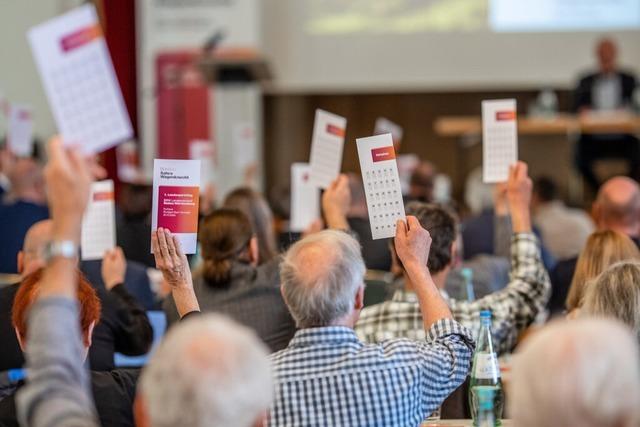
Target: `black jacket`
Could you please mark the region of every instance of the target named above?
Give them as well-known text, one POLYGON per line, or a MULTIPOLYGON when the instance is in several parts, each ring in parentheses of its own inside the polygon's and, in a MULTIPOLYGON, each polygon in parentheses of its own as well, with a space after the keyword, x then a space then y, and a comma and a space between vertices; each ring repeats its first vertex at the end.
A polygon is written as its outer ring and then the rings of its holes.
MULTIPOLYGON (((118 352, 133 356, 147 353, 152 343, 153 337, 153 330, 144 310, 122 285, 117 285, 110 292, 103 288, 98 288, 97 292, 102 304, 102 314, 100 320, 94 329, 89 357, 91 369, 97 371, 106 371, 114 369, 114 353, 118 352)), ((11 319, 11 311, 15 295, 20 284, 15 284, 0 289, 0 342, 2 346, 0 353, 0 372, 23 367, 24 359, 16 338, 11 319)))
MULTIPOLYGON (((577 86, 574 91, 573 100, 573 108, 574 112, 578 112, 581 108, 592 108, 593 106, 592 91, 596 80, 600 74, 598 73, 591 73, 580 78, 577 86)), ((623 72, 615 72, 621 79, 622 104, 620 107, 631 103, 632 98, 636 85, 636 79, 632 74, 623 72)))
MULTIPOLYGON (((106 427, 134 427, 133 404, 136 393, 136 385, 140 371, 136 369, 121 369, 108 372, 91 372, 92 391, 101 426, 106 427)), ((0 427, 19 427, 15 404, 15 393, 4 398, 0 403, 0 427)), ((15 391, 25 383, 20 382, 15 391)))

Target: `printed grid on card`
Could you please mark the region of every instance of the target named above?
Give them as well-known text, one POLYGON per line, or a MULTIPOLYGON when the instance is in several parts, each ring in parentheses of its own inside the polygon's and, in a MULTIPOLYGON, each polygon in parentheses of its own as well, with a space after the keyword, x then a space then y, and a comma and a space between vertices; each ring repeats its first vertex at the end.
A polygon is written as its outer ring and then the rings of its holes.
POLYGON ((392 139, 390 134, 358 139, 357 143, 363 181, 367 204, 372 235, 373 239, 389 238, 395 236, 396 225, 397 219, 405 219, 405 213, 400 182, 392 139), (388 160, 380 160, 375 157, 381 152, 388 160))
POLYGON ((517 135, 516 104, 515 100, 498 100, 494 101, 484 101, 482 105, 483 121, 483 182, 492 183, 506 181, 508 176, 509 167, 515 163, 518 157, 517 148, 517 135))
POLYGON ((115 221, 113 185, 112 181, 95 182, 92 187, 91 198, 84 216, 82 225, 81 242, 81 251, 83 260, 93 260, 102 259, 105 252, 115 247, 115 221))

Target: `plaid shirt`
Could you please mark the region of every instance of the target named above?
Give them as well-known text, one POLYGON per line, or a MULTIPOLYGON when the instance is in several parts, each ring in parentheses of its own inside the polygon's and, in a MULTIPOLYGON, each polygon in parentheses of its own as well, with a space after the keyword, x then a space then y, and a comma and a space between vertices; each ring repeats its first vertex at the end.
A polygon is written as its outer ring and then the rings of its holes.
POLYGON ((271 358, 276 386, 276 395, 270 413, 270 426, 417 426, 441 404, 443 400, 466 379, 474 345, 469 332, 455 321, 443 319, 434 324, 428 332, 426 341, 416 342, 403 339, 392 340, 379 344, 366 344, 361 342, 352 329, 344 327, 328 327, 303 329, 297 332, 287 349, 273 354, 271 358))
MULTIPOLYGON (((493 343, 498 353, 510 352, 516 344, 519 334, 534 321, 539 314, 543 312, 550 295, 550 280, 542 262, 537 238, 531 233, 520 233, 513 236, 511 250, 511 281, 505 288, 472 302, 455 300, 445 297, 455 319, 474 333, 474 337, 478 333, 480 324, 480 311, 488 309, 492 311, 492 323, 493 343)), ((363 309, 355 329, 360 339, 373 343, 400 337, 416 340, 423 340, 425 335, 422 316, 415 293, 398 290, 391 300, 363 309)))

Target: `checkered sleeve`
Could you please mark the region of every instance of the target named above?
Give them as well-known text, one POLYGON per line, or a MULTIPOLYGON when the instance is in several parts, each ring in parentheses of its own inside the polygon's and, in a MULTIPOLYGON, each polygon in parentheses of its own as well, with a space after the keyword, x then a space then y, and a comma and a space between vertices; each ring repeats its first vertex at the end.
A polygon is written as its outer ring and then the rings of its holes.
POLYGON ((520 333, 534 322, 539 313, 543 312, 550 295, 551 286, 549 276, 542 262, 539 241, 533 233, 518 233, 512 237, 510 282, 503 290, 491 294, 472 302, 458 301, 451 301, 450 305, 453 315, 459 322, 475 331, 479 328, 479 312, 487 309, 492 311, 492 329, 495 349, 500 353, 508 352, 512 350, 520 333))
POLYGON ((429 414, 440 406, 446 397, 464 382, 470 369, 472 356, 475 345, 471 332, 466 328, 452 319, 441 319, 431 326, 427 334, 426 341, 419 346, 423 362, 423 373, 426 393, 424 395, 425 414, 429 414))

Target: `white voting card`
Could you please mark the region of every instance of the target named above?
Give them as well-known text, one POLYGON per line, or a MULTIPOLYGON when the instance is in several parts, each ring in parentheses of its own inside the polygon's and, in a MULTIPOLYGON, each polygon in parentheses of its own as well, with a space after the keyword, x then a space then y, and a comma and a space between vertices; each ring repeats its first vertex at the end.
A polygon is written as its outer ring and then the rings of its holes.
POLYGON ((341 168, 344 142, 347 122, 346 118, 319 109, 316 110, 312 141, 310 158, 311 172, 311 182, 315 185, 321 188, 327 188, 336 179, 340 172, 341 168))
POLYGON ((515 163, 518 157, 517 122, 516 103, 515 99, 507 99, 503 100, 482 101, 483 145, 483 182, 488 183, 502 182, 508 180, 509 167, 515 163))
POLYGON ((399 125, 384 117, 378 117, 376 120, 374 130, 374 135, 379 135, 387 133, 391 133, 395 148, 398 148, 402 140, 404 132, 403 128, 399 125))
POLYGON ((115 211, 114 188, 114 184, 112 180, 107 180, 92 183, 90 199, 82 221, 81 238, 81 256, 82 260, 95 260, 102 259, 107 251, 113 249, 116 245, 115 211))
POLYGON ((189 146, 189 158, 192 160, 201 160, 201 191, 205 191, 207 187, 215 185, 216 179, 216 168, 215 147, 212 141, 208 140, 198 140, 200 139, 190 141, 189 146))
POLYGON ((310 165, 306 163, 294 163, 291 167, 291 207, 290 230, 296 232, 304 231, 316 220, 321 217, 320 210, 320 190, 310 182, 310 165))
POLYGON ((249 166, 257 164, 258 160, 256 151, 256 132, 252 123, 248 122, 238 122, 233 124, 232 129, 232 140, 235 162, 235 166, 239 169, 244 171, 249 166))
POLYGON ((397 219, 405 219, 405 213, 393 142, 391 134, 385 134, 364 138, 360 138, 356 140, 363 182, 365 191, 371 229, 373 239, 389 238, 395 236, 397 219))
POLYGON ((28 32, 29 43, 54 117, 59 131, 65 143, 79 146, 87 153, 98 153, 132 137, 132 128, 104 37, 93 5, 87 4, 35 27, 28 32))
POLYGON ((7 136, 8 146, 12 153, 20 157, 26 157, 31 156, 33 149, 33 120, 31 108, 27 106, 14 104, 9 107, 9 114, 7 136))
POLYGON ((185 254, 195 254, 197 245, 197 234, 199 214, 199 201, 201 160, 173 160, 155 159, 153 175, 153 196, 152 229, 165 228, 177 236, 180 241, 185 254))

